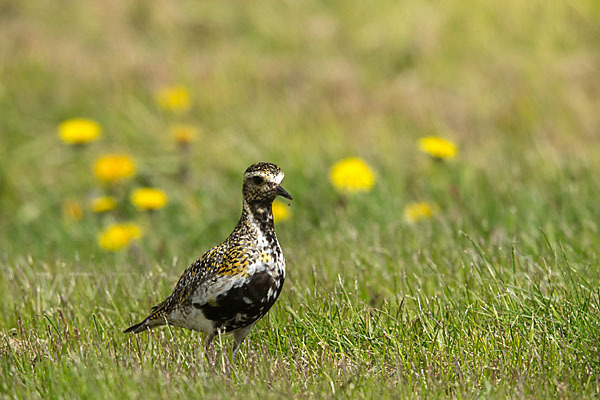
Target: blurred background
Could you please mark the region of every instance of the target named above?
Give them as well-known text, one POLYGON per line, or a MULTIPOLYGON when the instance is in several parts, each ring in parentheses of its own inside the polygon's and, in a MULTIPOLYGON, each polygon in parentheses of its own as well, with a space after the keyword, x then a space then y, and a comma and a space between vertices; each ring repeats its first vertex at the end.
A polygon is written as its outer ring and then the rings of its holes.
POLYGON ((309 1, 221 2, 120 0, 116 1, 63 1, 3 0, 0 4, 0 245, 8 254, 100 254, 96 238, 112 222, 136 220, 142 231, 161 232, 162 240, 147 234, 145 245, 160 255, 203 247, 228 234, 239 213, 241 174, 250 163, 263 160, 278 163, 287 173, 285 187, 294 195, 287 239, 317 229, 334 230, 347 218, 358 231, 373 226, 380 235, 397 234, 407 202, 430 200, 453 228, 477 227, 484 235, 496 233, 507 237, 525 227, 541 227, 548 212, 557 212, 554 189, 581 176, 589 177, 593 191, 600 150, 600 4, 595 1, 414 1, 309 1), (336 161, 353 156, 366 161, 377 180, 369 197, 339 195, 329 181, 329 170, 336 161), (117 185, 105 182, 94 171, 98 158, 113 153, 130 156, 136 171, 117 185), (74 144, 61 139, 59 124, 74 118, 90 119, 99 125, 102 134, 88 144, 74 144), (432 134, 456 143, 458 155, 452 162, 435 162, 416 148, 418 139, 432 134), (135 187, 158 187, 169 201, 162 209, 139 216, 128 198, 135 187), (111 213, 94 212, 93 199, 109 195, 118 202, 111 213))
POLYGON ((600 0, 380 0, 230 1, 156 0, 0 0, 0 360, 0 397, 49 398, 153 397, 264 398, 289 393, 288 397, 398 397, 480 397, 551 398, 598 392, 600 202, 600 0), (217 349, 223 368, 204 363, 202 336, 188 331, 164 329, 133 337, 120 332, 169 294, 183 270, 206 250, 226 238, 240 217, 242 172, 257 160, 277 163, 286 174, 283 185, 295 200, 274 203, 277 234, 287 261, 286 283, 280 300, 246 340, 241 363, 225 364, 227 339, 217 349))

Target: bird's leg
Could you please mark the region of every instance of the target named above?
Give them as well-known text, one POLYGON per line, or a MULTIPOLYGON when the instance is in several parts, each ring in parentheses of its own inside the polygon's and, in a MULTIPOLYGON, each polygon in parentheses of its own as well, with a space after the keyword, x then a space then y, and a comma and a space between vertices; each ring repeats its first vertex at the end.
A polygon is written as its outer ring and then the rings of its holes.
POLYGON ((206 340, 205 347, 205 353, 207 357, 209 362, 212 363, 214 362, 214 354, 211 354, 211 352, 212 342, 217 333, 213 333, 209 333, 206 340))
POLYGON ((211 345, 213 340, 216 335, 216 333, 211 333, 209 334, 208 334, 205 345, 205 350, 208 351, 211 345))
POLYGON ((247 326, 242 328, 237 329, 233 333, 234 338, 233 355, 232 357, 234 362, 235 361, 235 357, 239 347, 252 328, 254 324, 251 324, 247 326))

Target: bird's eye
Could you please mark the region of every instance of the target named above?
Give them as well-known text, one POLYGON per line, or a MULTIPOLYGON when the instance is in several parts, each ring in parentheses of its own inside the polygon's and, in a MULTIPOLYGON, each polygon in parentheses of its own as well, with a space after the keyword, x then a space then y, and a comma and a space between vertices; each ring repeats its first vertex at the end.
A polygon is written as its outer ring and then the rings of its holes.
POLYGON ((259 176, 254 176, 252 179, 253 183, 257 185, 259 185, 263 183, 263 178, 259 176))

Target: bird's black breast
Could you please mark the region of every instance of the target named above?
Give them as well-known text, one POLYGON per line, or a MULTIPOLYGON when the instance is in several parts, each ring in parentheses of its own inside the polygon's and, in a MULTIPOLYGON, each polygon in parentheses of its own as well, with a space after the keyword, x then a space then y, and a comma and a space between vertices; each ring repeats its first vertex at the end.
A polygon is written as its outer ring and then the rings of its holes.
POLYGON ((215 327, 223 330, 227 332, 247 326, 264 316, 276 301, 283 286, 283 275, 273 276, 266 271, 262 271, 254 274, 247 282, 240 286, 232 288, 227 292, 220 295, 213 301, 204 304, 194 303, 193 306, 201 310, 206 318, 216 323, 215 327))

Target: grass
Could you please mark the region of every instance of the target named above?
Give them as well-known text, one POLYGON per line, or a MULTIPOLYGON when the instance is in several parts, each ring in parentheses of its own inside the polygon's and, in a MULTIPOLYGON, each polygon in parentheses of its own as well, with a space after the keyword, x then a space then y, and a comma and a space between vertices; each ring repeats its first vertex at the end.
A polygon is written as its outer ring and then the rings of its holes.
POLYGON ((90 1, 62 1, 60 12, 50 3, 7 0, 0 7, 0 236, 0 394, 6 398, 194 398, 349 397, 356 398, 441 397, 594 398, 600 393, 600 301, 598 171, 600 167, 598 132, 600 7, 594 2, 505 1, 383 2, 373 5, 357 1, 220 3, 123 1, 98 4, 90 1), (120 333, 169 293, 183 269, 204 251, 227 236, 239 217, 241 172, 258 159, 276 162, 286 171, 285 187, 294 197, 291 219, 276 226, 288 263, 288 276, 280 301, 249 335, 235 363, 229 361, 231 338, 217 340, 213 365, 203 356, 203 336, 174 328, 131 336, 120 333), (116 191, 123 198, 132 187, 151 184, 168 192, 169 206, 152 214, 141 214, 125 203, 110 216, 93 215, 85 206, 88 197, 104 190, 90 172, 94 159, 111 150, 131 154, 138 163, 138 175, 116 191), (354 154, 366 160, 377 174, 373 191, 342 199, 328 181, 328 170, 335 161, 354 154), (102 140, 79 150, 59 142, 55 128, 63 119, 82 116, 98 120, 105 130, 102 140), (100 251, 95 237, 113 219, 136 221, 146 233, 130 250, 114 253, 100 251), (178 121, 193 124, 203 131, 190 150, 190 176, 186 182, 176 177, 181 157, 166 131, 178 121), (190 89, 194 103, 188 114, 176 115, 157 109, 152 93, 162 85, 182 83, 190 89), (461 153, 454 162, 436 162, 416 150, 416 139, 433 133, 457 141, 461 153), (430 220, 408 225, 401 215, 406 203, 425 200, 436 204, 440 212, 430 220), (61 212, 66 198, 84 204, 84 218, 75 222, 61 212))

